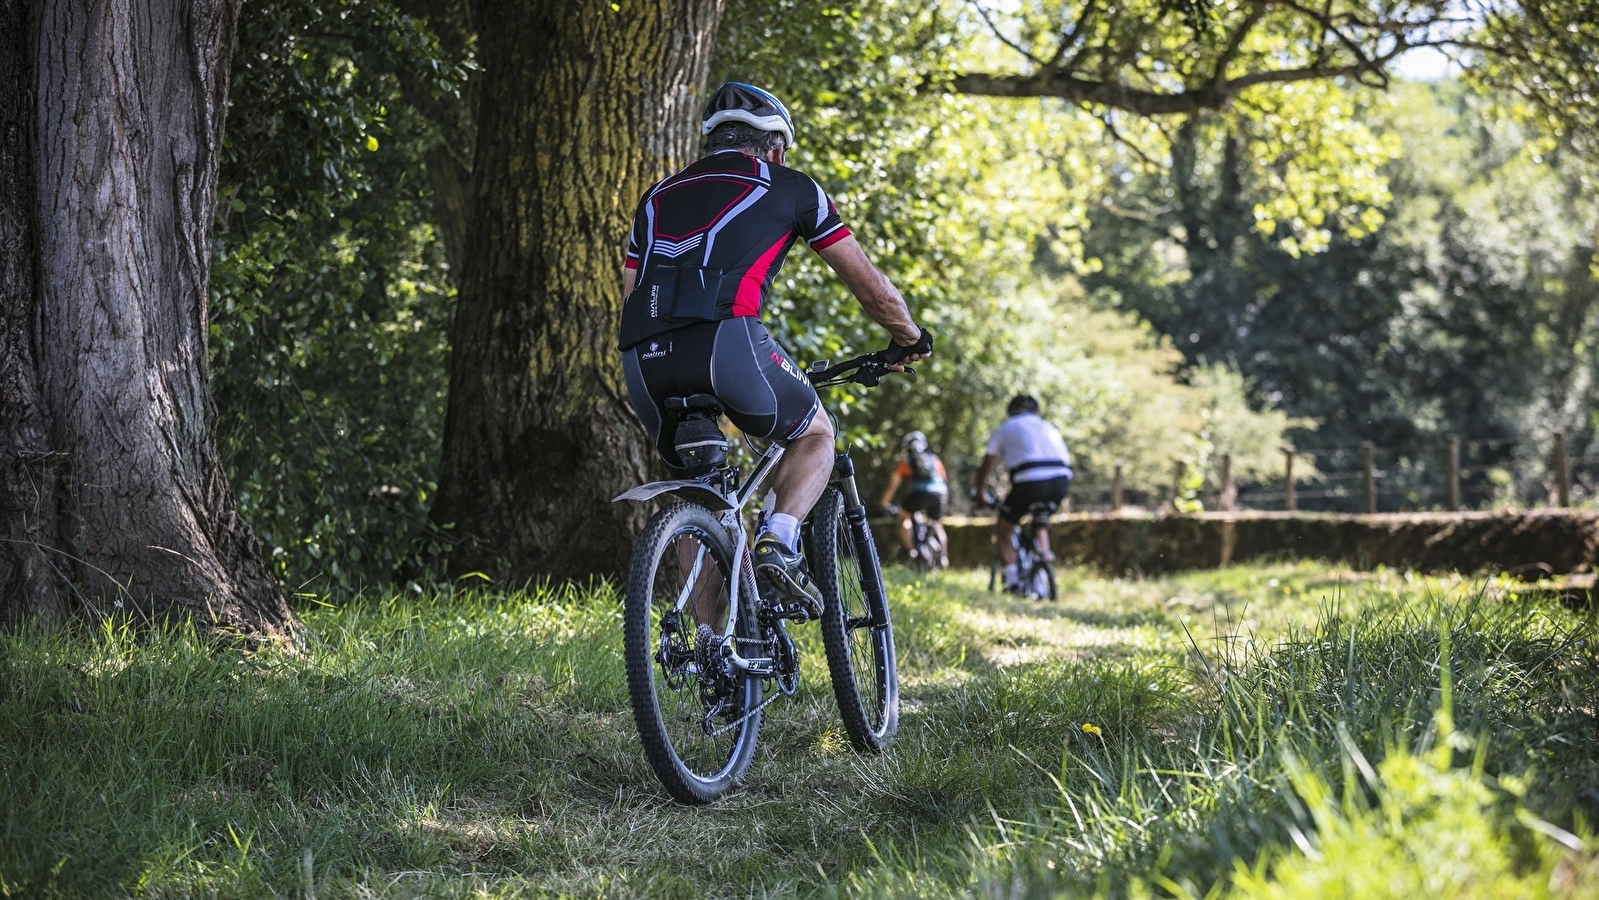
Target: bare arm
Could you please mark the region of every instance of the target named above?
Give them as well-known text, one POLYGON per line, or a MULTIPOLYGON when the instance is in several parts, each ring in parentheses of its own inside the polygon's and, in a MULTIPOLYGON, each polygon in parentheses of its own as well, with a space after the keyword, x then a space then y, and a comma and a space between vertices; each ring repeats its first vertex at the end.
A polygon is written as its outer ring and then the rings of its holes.
POLYGON ((623 274, 623 290, 622 295, 624 299, 631 294, 636 284, 637 272, 635 269, 625 267, 623 274))
POLYGON ((901 478, 897 472, 892 474, 888 485, 882 496, 879 506, 885 508, 889 506, 893 497, 901 483, 901 478))
POLYGON ((816 252, 840 277, 858 300, 869 317, 890 332, 894 341, 902 346, 914 345, 920 337, 920 328, 916 325, 906 304, 898 290, 870 261, 854 236, 848 236, 816 252))
POLYGON ((985 454, 975 475, 972 488, 976 496, 980 497, 983 495, 989 474, 996 460, 994 454, 985 454))

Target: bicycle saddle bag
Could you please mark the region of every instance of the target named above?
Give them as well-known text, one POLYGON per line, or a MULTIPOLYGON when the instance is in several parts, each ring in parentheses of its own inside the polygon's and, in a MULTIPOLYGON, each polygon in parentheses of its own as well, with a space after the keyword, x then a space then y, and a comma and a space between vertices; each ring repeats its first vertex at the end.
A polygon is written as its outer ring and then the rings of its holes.
POLYGON ((618 335, 618 350, 626 351, 649 338, 686 325, 723 319, 731 315, 731 303, 724 313, 719 304, 723 273, 718 269, 660 264, 652 264, 640 271, 640 280, 624 302, 618 335))
POLYGON ((695 475, 704 474, 724 464, 728 458, 730 447, 729 442, 714 419, 700 416, 694 416, 677 423, 673 445, 683 465, 695 475))

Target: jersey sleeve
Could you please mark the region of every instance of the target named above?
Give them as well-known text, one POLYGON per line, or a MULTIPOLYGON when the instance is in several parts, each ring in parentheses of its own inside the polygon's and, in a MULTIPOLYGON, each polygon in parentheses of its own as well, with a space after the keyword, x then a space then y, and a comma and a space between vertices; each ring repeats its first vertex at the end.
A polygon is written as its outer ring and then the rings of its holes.
POLYGON ((800 179, 798 191, 796 232, 808 242, 813 249, 821 250, 850 236, 851 232, 843 223, 841 217, 832 201, 815 181, 801 173, 797 173, 800 179))
POLYGON ((987 444, 985 452, 988 455, 998 457, 1002 455, 1003 444, 1002 439, 1003 428, 994 430, 987 444))
POLYGON ((893 476, 903 480, 911 477, 912 473, 909 463, 905 460, 901 459, 893 472, 893 476))
POLYGON ((626 252, 625 267, 632 270, 638 269, 640 264, 641 248, 647 244, 648 240, 647 228, 648 224, 645 207, 656 186, 653 184, 637 208, 635 214, 629 234, 626 252))

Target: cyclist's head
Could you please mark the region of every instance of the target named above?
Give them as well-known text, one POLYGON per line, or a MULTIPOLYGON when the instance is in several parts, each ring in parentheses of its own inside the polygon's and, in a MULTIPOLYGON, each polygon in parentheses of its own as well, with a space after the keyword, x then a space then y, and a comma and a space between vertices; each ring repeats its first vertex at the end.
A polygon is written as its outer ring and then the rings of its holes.
POLYGON ((925 452, 928 448, 928 442, 925 434, 919 431, 914 431, 907 434, 903 439, 903 446, 907 451, 917 453, 925 452))
POLYGON ((1025 413, 1039 413, 1039 405, 1036 398, 1026 393, 1013 397, 1007 406, 1007 416, 1013 416, 1025 413))
POLYGON ((794 142, 793 122, 784 105, 773 95, 755 86, 739 82, 727 82, 713 92, 702 116, 702 134, 706 136, 705 151, 712 152, 725 149, 756 150, 763 154, 792 146, 794 142))

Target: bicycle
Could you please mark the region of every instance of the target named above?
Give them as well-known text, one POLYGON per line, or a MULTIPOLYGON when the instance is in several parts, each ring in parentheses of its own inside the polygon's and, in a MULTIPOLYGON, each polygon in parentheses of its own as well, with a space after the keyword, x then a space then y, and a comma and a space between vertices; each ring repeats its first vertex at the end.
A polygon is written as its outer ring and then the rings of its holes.
MULTIPOLYGON (((1014 586, 1004 586, 1005 590, 1017 593, 1029 599, 1057 600, 1056 580, 1052 559, 1044 557, 1039 550, 1039 532, 1047 532, 1050 517, 1060 506, 1054 502, 1042 502, 1031 505, 1025 518, 1026 526, 1019 524, 1012 532, 1012 544, 1016 552, 1018 580, 1014 586)), ((993 592, 1002 585, 1002 575, 1005 564, 996 546, 990 565, 989 591, 993 592)))
MULTIPOLYGON (((947 568, 948 564, 947 552, 931 520, 921 509, 910 511, 911 535, 911 547, 907 552, 901 544, 901 549, 913 569, 922 572, 928 572, 947 568)), ((891 515, 896 516, 902 511, 900 507, 892 505, 885 510, 891 515)))
MULTIPOLYGON (((633 551, 626 584, 624 651, 633 716, 650 766, 674 799, 686 804, 710 803, 732 789, 752 764, 765 709, 780 697, 794 696, 800 681, 799 657, 785 623, 810 619, 805 607, 760 596, 741 515, 784 453, 774 442, 756 459, 749 479, 741 484, 742 470, 726 462, 726 443, 715 424, 723 409, 712 394, 667 398, 667 414, 679 421, 678 449, 723 440, 715 469, 697 478, 648 483, 625 492, 615 500, 646 501, 668 493, 678 500, 651 516, 633 551)), ((898 729, 898 684, 892 628, 878 557, 847 449, 836 453, 831 483, 801 528, 805 558, 825 600, 820 625, 833 689, 847 735, 858 752, 882 753, 898 729)), ((830 367, 824 359, 812 364, 806 375, 816 387, 851 384, 873 387, 891 370, 877 353, 869 353, 830 367)))

